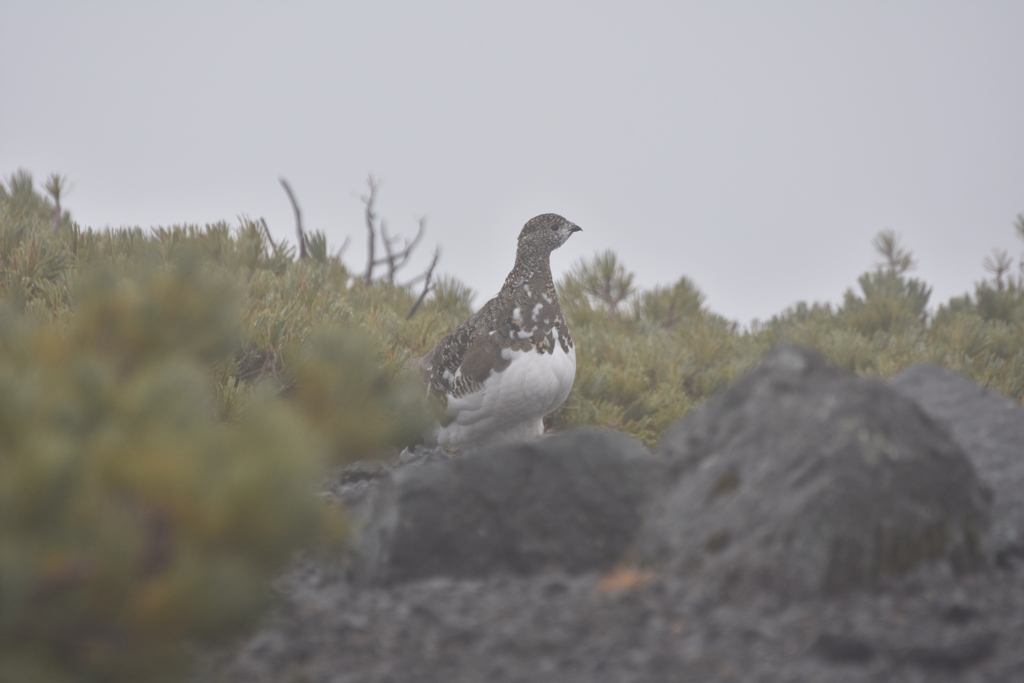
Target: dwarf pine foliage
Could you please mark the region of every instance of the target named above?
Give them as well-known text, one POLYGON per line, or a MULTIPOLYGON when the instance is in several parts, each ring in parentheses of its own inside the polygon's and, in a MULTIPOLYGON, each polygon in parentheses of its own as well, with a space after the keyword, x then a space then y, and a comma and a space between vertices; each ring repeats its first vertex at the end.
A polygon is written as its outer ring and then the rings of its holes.
POLYGON ((274 595, 268 583, 302 550, 343 541, 345 519, 314 493, 332 467, 347 460, 377 456, 419 437, 428 423, 428 408, 392 369, 408 354, 389 351, 403 346, 398 309, 412 302, 408 292, 351 290, 343 266, 333 262, 295 262, 293 249, 272 246, 260 224, 243 219, 235 229, 225 224, 95 232, 64 223, 55 232, 46 198, 26 195, 24 173, 8 183, 0 197, 0 520, 0 681, 178 681, 193 649, 219 643, 252 626, 274 595))
MULTIPOLYGON (((845 370, 888 378, 914 362, 935 362, 971 377, 974 381, 1018 400, 1024 396, 1024 274, 1013 275, 1010 259, 1000 251, 984 262, 993 279, 979 281, 974 292, 939 305, 933 316, 928 309, 932 287, 908 274, 915 266, 914 256, 890 230, 877 235, 873 243, 881 258, 874 269, 858 277, 857 286, 846 291, 841 305, 799 302, 765 322, 755 321, 747 331, 709 311, 698 288, 684 276, 673 285, 635 291, 632 274, 610 251, 579 261, 559 283, 559 294, 577 344, 577 379, 569 399, 549 420, 554 427, 610 426, 653 443, 669 424, 753 367, 764 352, 781 343, 798 343, 817 349, 845 370)), ((1017 217, 1016 234, 1024 239, 1024 217, 1017 217)), ((1024 262, 1020 262, 1017 273, 1024 273, 1024 262)))
MULTIPOLYGON (((432 421, 431 407, 401 373, 406 359, 421 356, 473 311, 473 291, 454 278, 441 275, 419 307, 416 288, 351 273, 318 231, 306 235, 306 259, 287 243, 273 241, 264 221, 241 217, 234 223, 94 231, 77 225, 66 210, 67 180, 52 175, 42 193, 22 170, 0 183, 0 564, 0 680, 77 681, 178 681, 191 653, 247 630, 273 599, 268 584, 301 550, 343 542, 346 520, 314 493, 331 468, 351 460, 382 456, 420 438, 432 421)), ((914 362, 938 362, 1012 398, 1024 398, 1024 280, 1007 255, 997 253, 984 263, 993 278, 979 281, 974 291, 929 309, 931 287, 910 275, 915 259, 892 232, 874 240, 882 260, 846 292, 840 305, 801 302, 746 330, 708 309, 697 284, 682 276, 674 283, 643 290, 611 250, 577 262, 557 286, 577 346, 577 374, 572 393, 547 422, 550 428, 609 427, 654 444, 668 426, 747 371, 775 344, 798 343, 813 347, 847 370, 886 378, 914 362)))
POLYGON ((913 259, 891 233, 882 233, 874 243, 884 261, 858 278, 859 292, 849 288, 837 310, 828 304, 797 304, 766 322, 753 324, 749 335, 768 341, 768 346, 785 342, 801 343, 816 348, 846 370, 887 378, 915 362, 934 362, 971 377, 975 382, 1019 400, 1024 396, 1024 306, 1020 276, 1000 277, 1001 282, 979 280, 974 292, 939 305, 933 315, 927 308, 932 288, 906 273, 913 268, 913 259))

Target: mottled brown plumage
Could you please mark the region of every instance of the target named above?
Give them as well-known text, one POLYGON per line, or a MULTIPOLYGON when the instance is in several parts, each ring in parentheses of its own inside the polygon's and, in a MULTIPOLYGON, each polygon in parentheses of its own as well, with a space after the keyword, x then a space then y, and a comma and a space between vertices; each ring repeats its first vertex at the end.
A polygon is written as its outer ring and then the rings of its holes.
MULTIPOLYGON (((557 350, 568 356, 571 352, 573 368, 575 364, 574 344, 560 307, 550 268, 550 254, 580 228, 557 214, 543 214, 528 221, 519 235, 516 261, 500 292, 473 315, 449 333, 424 357, 413 363, 423 375, 431 395, 444 401, 447 408, 452 409, 452 401, 483 390, 492 373, 503 373, 519 352, 551 355, 557 350)), ((457 420, 459 416, 449 410, 448 421, 457 420)))

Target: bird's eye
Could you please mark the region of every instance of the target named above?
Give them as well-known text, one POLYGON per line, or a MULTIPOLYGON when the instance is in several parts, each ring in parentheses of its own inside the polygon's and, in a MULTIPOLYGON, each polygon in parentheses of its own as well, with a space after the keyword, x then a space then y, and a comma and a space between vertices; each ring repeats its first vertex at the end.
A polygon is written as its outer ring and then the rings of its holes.
POLYGON ((557 231, 559 227, 559 225, 557 224, 553 224, 550 226, 552 231, 557 231))

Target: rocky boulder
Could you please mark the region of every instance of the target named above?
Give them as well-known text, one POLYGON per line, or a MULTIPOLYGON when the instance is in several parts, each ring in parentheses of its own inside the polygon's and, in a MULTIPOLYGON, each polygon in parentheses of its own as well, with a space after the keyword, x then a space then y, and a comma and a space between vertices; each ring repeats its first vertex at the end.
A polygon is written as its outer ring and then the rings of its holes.
POLYGON ((565 433, 533 441, 498 446, 457 458, 407 466, 377 484, 361 504, 359 529, 352 563, 354 578, 361 583, 387 584, 434 576, 475 577, 498 573, 522 575, 557 569, 571 574, 611 568, 621 557, 639 529, 642 510, 661 471, 660 463, 641 442, 613 432, 591 430, 565 433))
POLYGON ((986 390, 963 376, 934 364, 918 364, 905 369, 890 380, 891 385, 917 402, 929 416, 946 424, 971 461, 983 482, 993 491, 993 538, 999 554, 1024 556, 1024 407, 1001 395, 986 390))
POLYGON ((754 371, 672 427, 663 438, 662 447, 669 464, 668 487, 653 505, 639 534, 635 555, 644 564, 715 587, 728 596, 739 597, 766 590, 783 598, 833 594, 857 587, 873 585, 927 562, 946 562, 956 573, 985 565, 989 560, 989 493, 944 425, 934 421, 915 403, 881 380, 857 378, 831 366, 817 353, 792 345, 771 350, 754 371))

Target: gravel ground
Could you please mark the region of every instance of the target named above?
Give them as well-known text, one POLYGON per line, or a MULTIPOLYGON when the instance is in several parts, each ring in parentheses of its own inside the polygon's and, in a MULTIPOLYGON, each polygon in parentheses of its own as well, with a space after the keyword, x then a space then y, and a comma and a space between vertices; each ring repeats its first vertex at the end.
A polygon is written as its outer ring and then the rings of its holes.
POLYGON ((387 588, 359 588, 343 580, 341 573, 307 561, 279 582, 287 603, 254 637, 240 646, 220 673, 232 681, 353 683, 360 682, 555 681, 564 682, 747 681, 910 682, 921 681, 1024 681, 1024 561, 1010 560, 990 571, 959 579, 935 570, 917 572, 875 591, 780 606, 768 597, 738 605, 692 590, 678 580, 623 570, 603 577, 552 575, 474 580, 430 579, 387 588))
MULTIPOLYGON (((923 368, 897 381, 907 393, 942 397, 924 405, 939 419, 951 419, 958 438, 974 459, 979 473, 995 495, 996 566, 967 576, 953 577, 946 564, 926 566, 871 590, 860 590, 835 597, 784 602, 767 592, 740 603, 715 592, 712 584, 623 568, 605 575, 546 572, 530 576, 492 576, 472 579, 430 578, 385 587, 357 585, 344 565, 305 560, 277 582, 284 603, 251 638, 211 659, 194 680, 270 683, 536 682, 583 683, 726 681, 765 683, 827 682, 831 683, 1024 682, 1024 547, 1020 533, 1024 520, 1024 463, 1019 445, 1024 422, 1020 408, 945 371, 923 368)), ((443 452, 420 448, 389 465, 369 464, 350 467, 328 486, 328 493, 359 515, 375 486, 397 467, 447 459, 443 452)))

